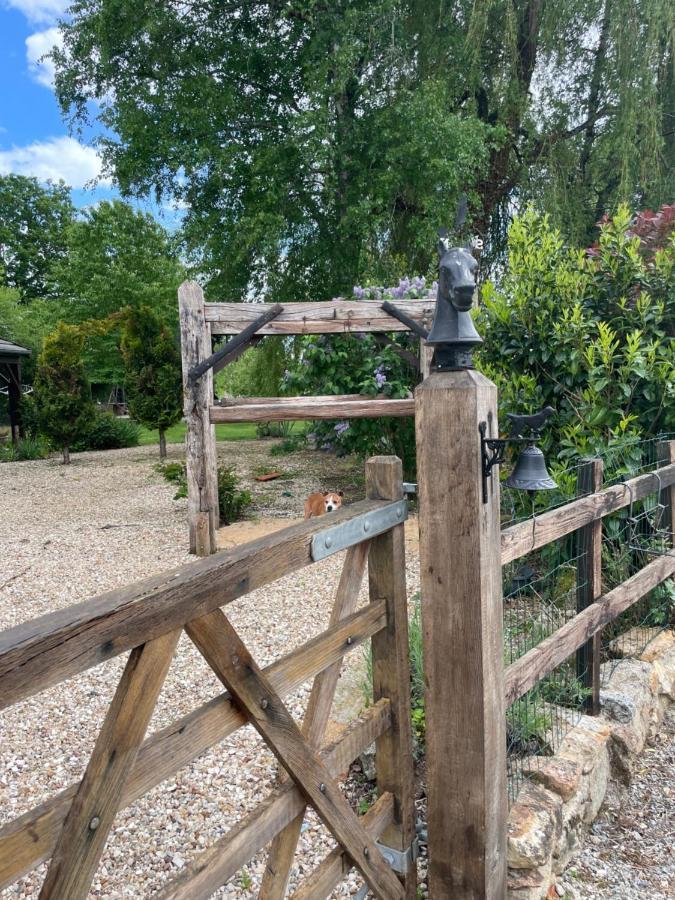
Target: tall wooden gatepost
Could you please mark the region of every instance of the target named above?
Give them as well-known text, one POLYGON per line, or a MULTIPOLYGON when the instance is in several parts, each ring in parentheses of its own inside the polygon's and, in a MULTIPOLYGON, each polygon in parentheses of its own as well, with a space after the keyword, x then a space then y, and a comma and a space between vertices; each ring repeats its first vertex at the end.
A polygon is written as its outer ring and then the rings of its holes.
POLYGON ((203 291, 195 281, 186 281, 179 287, 179 311, 183 380, 184 417, 186 422, 186 472, 188 489, 189 551, 203 557, 216 551, 216 534, 219 522, 215 428, 210 421, 210 410, 214 402, 213 371, 209 368, 198 380, 191 377, 191 370, 212 355, 212 345, 210 327, 206 321, 203 291))
POLYGON ((498 473, 488 480, 487 502, 483 502, 480 423, 488 422, 488 436, 497 436, 496 387, 473 368, 454 371, 435 371, 416 389, 416 417, 422 617, 424 635, 429 864, 430 898, 502 898, 506 896, 506 822, 507 814, 505 710, 503 691, 503 654, 498 473))

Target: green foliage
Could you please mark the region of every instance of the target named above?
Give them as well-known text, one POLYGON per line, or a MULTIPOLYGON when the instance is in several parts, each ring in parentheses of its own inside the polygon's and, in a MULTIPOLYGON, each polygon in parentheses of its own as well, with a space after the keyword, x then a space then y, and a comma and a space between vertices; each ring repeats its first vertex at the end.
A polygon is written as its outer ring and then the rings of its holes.
POLYGON ((49 448, 43 439, 36 437, 26 437, 21 439, 16 447, 9 443, 5 445, 0 445, 0 462, 9 462, 42 459, 49 455, 49 448))
POLYGON ((182 382, 180 353, 171 332, 156 313, 148 306, 126 307, 121 316, 122 326, 121 348, 125 369, 125 386, 130 415, 147 427, 160 430, 160 453, 165 456, 164 432, 182 417, 182 382))
POLYGON ((69 463, 69 449, 73 442, 87 432, 94 415, 94 406, 82 359, 84 339, 82 332, 74 326, 59 323, 56 330, 45 339, 43 350, 39 357, 34 386, 34 395, 40 431, 56 446, 62 449, 65 463, 69 463))
POLYGON ((97 411, 86 432, 73 443, 71 448, 73 451, 104 450, 138 446, 140 435, 140 429, 138 425, 128 419, 117 417, 113 413, 97 411))
POLYGON ((22 303, 54 297, 51 270, 54 263, 66 257, 67 249, 67 231, 73 220, 75 211, 70 196, 70 190, 64 183, 41 185, 36 178, 10 174, 0 176, 0 276, 6 285, 19 291, 22 303))
MULTIPOLYGON (((228 525, 242 518, 246 509, 250 506, 252 499, 250 492, 240 488, 238 477, 232 467, 218 467, 218 488, 220 519, 220 525, 228 525)), ((157 471, 168 481, 176 485, 177 489, 174 499, 182 498, 187 496, 187 480, 185 463, 167 463, 156 467, 157 471)))
POLYGON ((245 510, 253 502, 249 491, 240 489, 238 477, 232 467, 218 467, 218 488, 220 523, 224 525, 228 525, 242 517, 245 510))
MULTIPOLYGON (((380 348, 371 335, 364 335, 360 340, 351 336, 325 336, 303 339, 300 364, 287 377, 286 386, 289 391, 302 395, 348 394, 383 395, 393 398, 404 398, 410 396, 412 374, 409 366, 398 357, 390 347, 380 348)), ((396 454, 402 459, 406 477, 413 475, 415 462, 414 421, 406 418, 364 419, 341 422, 316 421, 307 437, 318 449, 335 450, 340 454, 354 452, 364 456, 386 453, 396 454)), ((397 340, 409 343, 408 335, 397 340)))
MULTIPOLYGON (((72 225, 68 233, 68 254, 53 266, 52 276, 60 301, 60 311, 65 320, 72 323, 105 319, 125 308, 149 307, 171 330, 177 326, 177 289, 183 274, 173 243, 161 225, 149 215, 134 210, 129 204, 117 200, 102 202, 86 210, 81 218, 72 225)), ((87 370, 93 382, 122 384, 124 376, 123 364, 117 349, 117 338, 111 331, 91 337, 86 346, 87 370)))
POLYGON ((425 272, 433 262, 435 228, 451 222, 459 190, 469 188, 475 228, 499 248, 511 205, 529 197, 539 198, 568 235, 585 241, 602 212, 622 199, 640 196, 652 205, 668 200, 674 141, 669 117, 674 96, 672 3, 667 0, 637 0, 543 3, 520 0, 462 0, 431 12, 428 4, 383 0, 235 4, 237 15, 227 15, 215 0, 180 5, 112 0, 80 0, 62 25, 64 47, 55 51, 57 96, 70 121, 88 123, 94 109, 104 129, 100 144, 106 164, 125 193, 167 195, 187 204, 186 237, 216 296, 243 297, 252 287, 291 299, 334 296, 365 276, 388 280, 408 269, 425 272))
POLYGON ((256 437, 260 439, 271 437, 277 437, 289 438, 293 429, 293 421, 272 421, 270 422, 261 422, 256 424, 256 437))
POLYGON ((509 233, 509 265, 498 288, 489 282, 483 288, 484 305, 478 316, 478 327, 484 339, 477 364, 500 388, 500 421, 505 422, 505 411, 526 412, 550 403, 557 413, 546 431, 545 446, 557 448, 560 462, 614 449, 624 454, 628 442, 675 428, 675 342, 671 332, 675 314, 675 236, 649 261, 640 254, 640 239, 629 234, 630 213, 623 206, 613 218, 602 225, 597 249, 592 254, 568 249, 547 218, 531 209, 515 220, 509 233))

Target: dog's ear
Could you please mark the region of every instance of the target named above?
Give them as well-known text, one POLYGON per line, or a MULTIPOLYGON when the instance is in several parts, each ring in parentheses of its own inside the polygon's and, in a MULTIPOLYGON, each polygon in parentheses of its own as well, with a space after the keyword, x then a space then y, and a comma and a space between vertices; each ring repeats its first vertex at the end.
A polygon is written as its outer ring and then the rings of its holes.
POLYGON ((326 498, 329 494, 331 492, 325 491, 323 492, 321 492, 323 497, 326 498))
POLYGON ((338 490, 337 493, 339 497, 343 497, 344 496, 344 492, 342 490, 338 490))

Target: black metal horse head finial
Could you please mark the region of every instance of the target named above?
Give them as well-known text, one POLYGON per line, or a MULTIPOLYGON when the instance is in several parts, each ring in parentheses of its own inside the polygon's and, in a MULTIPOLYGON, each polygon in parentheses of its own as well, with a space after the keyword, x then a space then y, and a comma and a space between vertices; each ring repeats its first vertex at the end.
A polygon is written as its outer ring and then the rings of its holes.
MULTIPOLYGON (((456 246, 451 247, 445 229, 440 229, 438 248, 440 258, 437 296, 434 320, 426 342, 435 346, 432 369, 442 370, 472 367, 472 350, 483 341, 475 329, 470 313, 476 286, 477 262, 468 248, 456 246)), ((466 214, 466 200, 462 197, 455 224, 457 229, 463 225, 466 214)))

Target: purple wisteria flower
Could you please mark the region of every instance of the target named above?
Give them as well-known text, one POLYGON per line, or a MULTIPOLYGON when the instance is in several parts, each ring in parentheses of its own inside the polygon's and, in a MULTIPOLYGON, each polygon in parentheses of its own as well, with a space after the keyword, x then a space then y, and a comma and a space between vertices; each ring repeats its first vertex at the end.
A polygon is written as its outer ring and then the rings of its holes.
POLYGON ((309 366, 312 364, 310 359, 304 358, 303 357, 302 364, 305 366, 309 366))
POLYGON ((366 294, 366 290, 359 285, 355 285, 353 289, 353 293, 357 300, 362 300, 366 294))
POLYGON ((383 370, 383 365, 379 365, 374 372, 375 380, 378 388, 380 388, 387 382, 387 378, 383 370))
POLYGON ((333 427, 338 436, 343 435, 348 429, 349 431, 350 426, 348 422, 342 421, 344 422, 339 422, 333 427))

